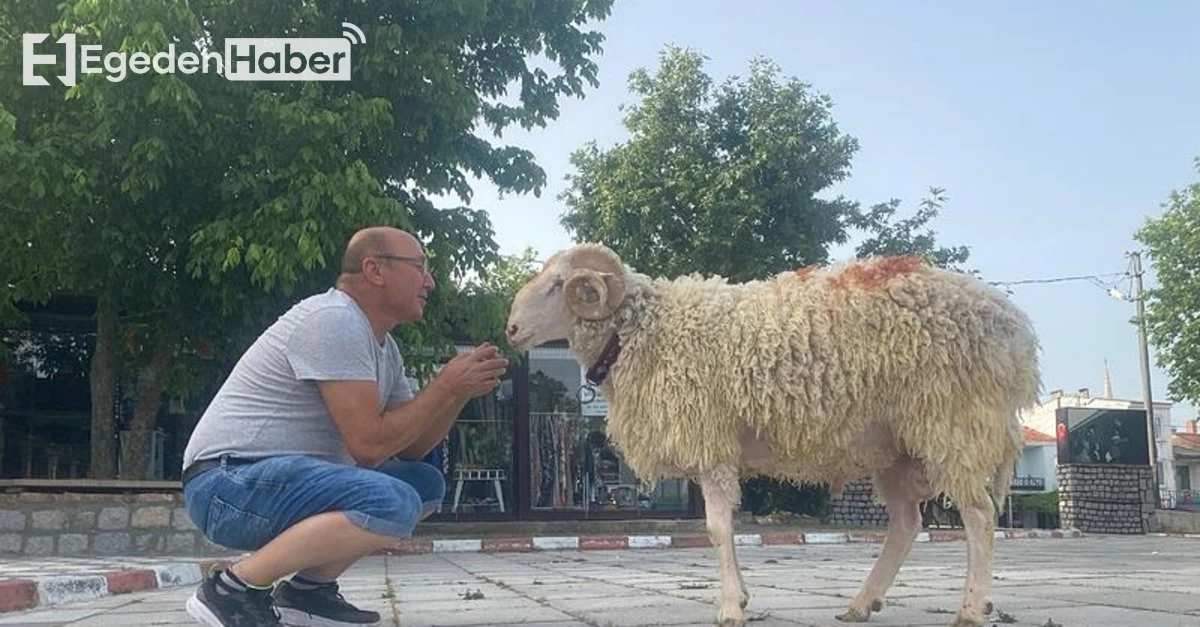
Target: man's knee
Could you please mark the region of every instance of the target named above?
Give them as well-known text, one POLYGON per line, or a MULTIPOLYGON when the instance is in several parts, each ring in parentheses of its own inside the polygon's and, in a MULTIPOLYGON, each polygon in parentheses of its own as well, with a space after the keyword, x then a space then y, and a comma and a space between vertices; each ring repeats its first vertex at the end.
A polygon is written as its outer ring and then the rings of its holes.
POLYGON ((410 485, 415 489, 422 503, 426 505, 433 504, 439 504, 444 501, 447 488, 445 478, 439 468, 425 462, 392 460, 380 466, 378 470, 392 477, 410 485))
POLYGON ((373 486, 371 490, 344 511, 345 515, 360 528, 377 534, 399 538, 409 537, 416 525, 423 516, 423 504, 420 496, 413 486, 403 482, 390 480, 381 486, 373 486))
POLYGON ((425 470, 421 471, 426 475, 421 482, 421 486, 414 486, 417 490, 424 504, 432 504, 439 505, 444 501, 447 488, 444 475, 434 466, 427 464, 422 464, 425 470))

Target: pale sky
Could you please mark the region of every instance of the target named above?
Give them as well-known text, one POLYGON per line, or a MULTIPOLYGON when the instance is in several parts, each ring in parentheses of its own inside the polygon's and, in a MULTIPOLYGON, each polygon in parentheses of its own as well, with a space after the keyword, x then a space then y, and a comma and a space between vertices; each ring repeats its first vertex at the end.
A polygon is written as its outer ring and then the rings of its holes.
MULTIPOLYGON (((1022 1, 982 5, 946 2, 752 1, 617 0, 611 17, 599 26, 607 38, 599 64, 601 85, 581 100, 563 101, 561 117, 543 130, 507 133, 504 140, 530 149, 549 177, 541 198, 512 194, 500 200, 491 185, 478 184, 472 205, 490 212, 503 253, 515 253, 530 245, 543 257, 572 243, 559 221, 569 154, 591 139, 606 147, 627 138, 617 106, 631 100, 626 88, 627 75, 637 67, 657 68, 658 54, 669 43, 695 48, 710 58, 707 70, 717 84, 730 74, 745 74, 750 57, 761 54, 779 63, 785 76, 796 76, 832 98, 838 128, 860 140, 850 178, 833 190, 868 204, 899 197, 906 218, 930 186, 944 187, 949 201, 934 225, 942 244, 967 245, 972 252, 968 263, 988 280, 1003 281, 1121 273, 1129 267, 1125 252, 1138 247, 1133 235, 1147 216, 1158 216, 1169 193, 1199 179, 1192 162, 1200 153, 1200 51, 1195 45, 1200 3, 1162 0, 1153 3, 1043 2, 1022 1)), ((1102 391, 1104 360, 1109 362, 1115 397, 1142 399, 1133 304, 1116 300, 1089 281, 1014 286, 1014 300, 1032 316, 1043 346, 1042 371, 1045 391, 1088 387, 1095 396, 1102 391)), ((1166 376, 1152 361, 1152 389, 1155 400, 1166 398, 1166 376)), ((1193 406, 1178 404, 1171 411, 1176 424, 1197 415, 1193 406)), ((849 246, 833 251, 838 258, 853 254, 849 246)), ((1149 286, 1154 284, 1153 269, 1147 264, 1149 286)))

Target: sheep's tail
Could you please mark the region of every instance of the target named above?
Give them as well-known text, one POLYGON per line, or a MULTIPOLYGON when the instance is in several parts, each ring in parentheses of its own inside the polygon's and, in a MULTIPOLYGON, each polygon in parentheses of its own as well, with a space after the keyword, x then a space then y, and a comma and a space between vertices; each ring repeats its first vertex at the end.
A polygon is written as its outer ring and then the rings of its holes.
POLYGON ((997 517, 1003 512, 1007 500, 1011 492, 1012 480, 1015 471, 1015 467, 1021 454, 1021 450, 1013 446, 996 467, 989 479, 990 487, 988 491, 993 503, 997 517))
POLYGON ((989 494, 991 498, 995 509, 996 515, 1000 515, 1004 510, 1005 505, 1011 490, 1011 480, 1015 465, 1015 460, 1007 460, 998 466, 994 473, 990 478, 990 487, 989 494))

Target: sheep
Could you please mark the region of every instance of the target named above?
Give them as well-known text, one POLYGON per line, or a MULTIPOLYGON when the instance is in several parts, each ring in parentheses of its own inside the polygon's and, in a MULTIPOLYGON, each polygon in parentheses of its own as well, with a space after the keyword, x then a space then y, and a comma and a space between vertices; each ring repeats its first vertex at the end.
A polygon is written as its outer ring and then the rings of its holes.
POLYGON ((507 323, 507 341, 518 353, 552 340, 564 340, 608 402, 607 433, 633 471, 651 484, 669 476, 692 479, 702 488, 708 535, 718 557, 720 578, 717 621, 722 627, 743 626, 749 597, 733 546, 733 513, 741 506, 740 477, 760 475, 835 485, 869 475, 890 517, 884 544, 870 574, 838 620, 861 623, 883 608, 885 596, 921 528, 920 503, 944 492, 959 505, 967 537, 967 578, 953 626, 981 626, 990 612, 995 516, 1022 448, 1018 412, 1035 404, 1041 388, 1035 332, 1029 319, 1004 294, 969 275, 927 266, 914 257, 884 257, 778 273, 768 279, 732 284, 722 277, 688 276, 652 279, 627 267, 613 251, 600 244, 580 244, 554 254, 514 297, 507 323))

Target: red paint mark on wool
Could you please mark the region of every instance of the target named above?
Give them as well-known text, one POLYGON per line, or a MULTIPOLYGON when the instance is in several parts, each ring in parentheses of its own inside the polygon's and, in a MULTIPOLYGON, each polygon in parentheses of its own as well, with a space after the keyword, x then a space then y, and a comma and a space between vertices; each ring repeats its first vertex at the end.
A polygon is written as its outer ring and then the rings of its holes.
POLYGON ((914 273, 920 269, 923 264, 919 258, 911 256, 899 256, 897 257, 883 257, 856 264, 847 268, 831 280, 834 286, 842 289, 855 288, 866 290, 879 289, 890 280, 902 276, 914 273))
POLYGON ((796 270, 795 273, 799 279, 803 281, 810 279, 817 269, 817 266, 813 265, 810 265, 796 270))

